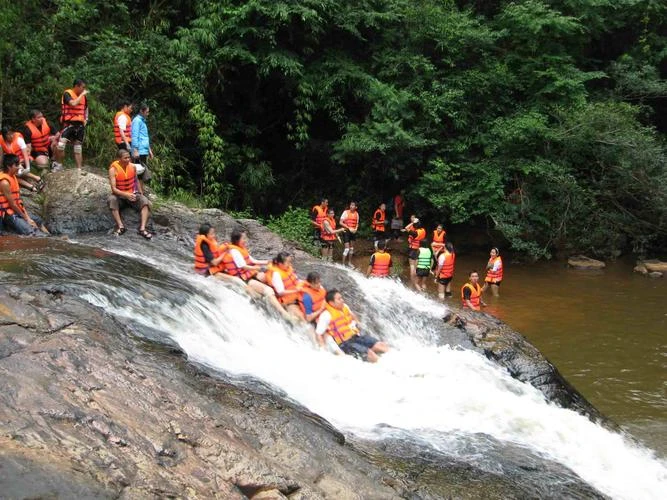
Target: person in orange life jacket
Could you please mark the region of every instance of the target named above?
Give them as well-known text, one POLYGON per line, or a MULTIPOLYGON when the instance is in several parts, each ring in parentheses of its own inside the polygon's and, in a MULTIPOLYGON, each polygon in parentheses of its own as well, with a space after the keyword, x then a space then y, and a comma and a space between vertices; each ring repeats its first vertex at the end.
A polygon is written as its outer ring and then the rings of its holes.
POLYGON ((133 108, 132 103, 128 100, 122 100, 114 117, 113 122, 114 141, 119 149, 124 149, 130 152, 131 150, 131 125, 132 127, 130 112, 131 114, 133 108))
POLYGON ((438 224, 436 228, 433 233, 433 236, 431 246, 434 255, 438 255, 444 249, 446 241, 446 232, 444 229, 442 224, 438 224))
POLYGON ((153 235, 145 228, 150 214, 150 203, 144 195, 141 186, 137 183, 136 173, 139 166, 130 162, 130 152, 120 148, 117 153, 117 160, 111 163, 108 172, 111 193, 108 199, 109 207, 116 225, 114 233, 118 236, 124 234, 126 230, 119 211, 127 205, 140 213, 140 223, 137 233, 149 241, 153 235))
POLYGON ((357 206, 355 202, 350 202, 348 210, 344 210, 340 218, 340 224, 345 230, 343 234, 344 250, 343 249, 342 264, 344 265, 347 258, 349 264, 352 265, 352 257, 354 253, 354 243, 359 225, 359 214, 357 210, 357 206))
POLYGON ((267 272, 267 284, 272 287, 278 300, 284 309, 292 319, 306 319, 299 305, 299 298, 303 285, 294 271, 292 265, 292 255, 284 251, 278 253, 274 258, 267 272))
POLYGON ((85 133, 85 127, 88 121, 88 108, 86 82, 82 79, 75 79, 73 83, 73 87, 64 91, 61 100, 61 135, 58 141, 56 149, 54 169, 61 169, 67 144, 71 142, 73 145, 73 153, 77 169, 81 170, 83 165, 82 152, 82 145, 85 133))
POLYGON ((426 281, 429 275, 431 274, 434 257, 431 249, 428 240, 422 239, 419 243, 418 253, 416 267, 415 287, 418 291, 425 292, 426 290, 426 281))
POLYGON ((3 156, 2 169, 0 173, 0 227, 4 224, 18 233, 22 235, 33 235, 39 230, 46 234, 49 234, 41 219, 35 215, 31 217, 25 209, 20 196, 20 190, 18 180, 16 176, 19 169, 19 158, 15 155, 11 154, 7 154, 3 156))
POLYGON ((326 303, 325 299, 326 291, 321 284, 321 275, 317 272, 310 272, 307 276, 305 282, 300 289, 299 298, 299 305, 306 321, 314 326, 318 317, 326 308, 326 303))
POLYGON ((386 250, 386 241, 383 240, 378 243, 378 247, 375 253, 371 256, 368 268, 366 274, 367 277, 373 276, 374 277, 388 277, 392 263, 391 255, 386 250))
POLYGON ((382 202, 375 211, 373 215, 372 224, 372 228, 374 232, 374 247, 377 251, 379 241, 387 239, 386 234, 386 226, 388 222, 386 219, 386 204, 382 202))
POLYGON ((320 238, 321 242, 321 255, 323 260, 333 262, 333 250, 335 239, 341 240, 337 233, 343 232, 347 229, 341 228, 336 229, 335 211, 329 207, 327 215, 322 224, 322 229, 320 238))
POLYGON ((360 335, 359 330, 358 319, 345 303, 341 294, 336 288, 326 292, 326 310, 320 314, 316 329, 320 345, 324 346, 327 341, 324 336, 327 335, 331 337, 342 351, 346 354, 361 358, 365 361, 375 362, 379 359, 378 354, 386 353, 389 349, 387 344, 369 335, 360 335))
POLYGON ((328 209, 328 199, 322 198, 319 205, 314 205, 311 210, 311 225, 313 229, 313 241, 320 242, 321 236, 322 224, 327 215, 328 209))
POLYGON ((30 173, 31 161, 29 153, 29 149, 22 135, 8 126, 4 126, 1 131, 0 140, 0 160, 6 154, 16 155, 19 159, 19 169, 16 177, 21 186, 34 192, 39 192, 44 187, 44 183, 42 182, 40 177, 30 173))
POLYGON ((205 223, 200 226, 195 242, 194 252, 195 272, 205 276, 212 276, 217 279, 229 282, 245 290, 247 285, 240 278, 223 273, 224 264, 223 262, 227 245, 223 244, 219 245, 216 238, 215 228, 207 223, 205 223))
POLYGON ((461 289, 461 294, 463 306, 465 308, 469 308, 476 311, 480 311, 481 307, 479 306, 486 306, 486 303, 482 299, 482 289, 479 283, 479 276, 477 271, 471 271, 469 275, 469 280, 461 289))
POLYGON ((41 111, 35 109, 30 111, 30 119, 24 125, 24 129, 23 133, 24 139, 29 149, 30 154, 33 158, 32 164, 42 169, 49 167, 51 156, 55 150, 56 144, 60 135, 54 125, 48 123, 41 111))
POLYGON ((498 248, 495 247, 490 250, 490 257, 486 267, 487 273, 486 271, 485 281, 482 290, 484 293, 490 286, 493 297, 499 296, 499 290, 503 277, 503 263, 498 248))
POLYGON ((408 257, 410 269, 410 276, 411 282, 415 288, 418 288, 416 271, 417 263, 421 241, 426 238, 426 231, 422 226, 420 221, 415 217, 414 219, 405 229, 408 235, 408 244, 409 248, 408 253, 408 257))
POLYGON ((452 297, 451 287, 451 283, 454 274, 455 256, 455 250, 453 244, 450 242, 446 242, 444 248, 436 257, 437 263, 434 282, 438 284, 438 297, 443 300, 447 297, 452 297))

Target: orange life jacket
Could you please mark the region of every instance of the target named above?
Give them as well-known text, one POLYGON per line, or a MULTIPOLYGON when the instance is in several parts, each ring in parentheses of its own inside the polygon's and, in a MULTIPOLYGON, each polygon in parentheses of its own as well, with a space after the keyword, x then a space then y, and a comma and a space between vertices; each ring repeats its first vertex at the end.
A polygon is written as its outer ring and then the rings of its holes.
POLYGON ((419 249, 421 241, 426 238, 426 230, 423 228, 417 228, 416 231, 417 235, 413 237, 414 236, 409 236, 408 241, 410 249, 419 249))
POLYGON ((21 163, 23 163, 24 159, 22 154, 21 149, 18 143, 19 139, 24 137, 18 132, 14 132, 11 142, 8 144, 0 134, 0 146, 2 147, 4 154, 10 154, 18 156, 21 163))
POLYGON ((475 288, 471 283, 466 283, 461 289, 461 295, 463 307, 469 307, 464 297, 464 291, 467 287, 471 291, 470 302, 472 305, 472 309, 478 311, 480 310, 481 297, 482 289, 478 282, 475 288))
POLYGON ((30 130, 32 151, 37 152, 48 152, 50 141, 51 130, 45 118, 42 122, 41 129, 34 125, 34 123, 30 120, 25 123, 25 126, 30 130))
POLYGON ((195 241, 194 252, 194 265, 195 271, 201 274, 206 274, 207 271, 212 275, 221 271, 223 267, 222 263, 218 265, 212 265, 208 262, 207 262, 201 247, 202 243, 207 243, 214 258, 218 258, 225 249, 226 245, 219 246, 215 238, 209 238, 204 235, 198 234, 195 241))
POLYGON ((119 122, 118 124, 118 119, 121 115, 126 117, 126 126, 124 130, 123 130, 125 137, 128 142, 131 142, 131 118, 128 114, 123 111, 118 111, 115 116, 113 122, 115 140, 116 144, 120 144, 124 142, 121 136, 119 122))
POLYGON ((385 222, 386 218, 385 211, 378 208, 374 213, 372 223, 372 230, 379 232, 385 232, 385 222))
POLYGON ((437 230, 433 231, 432 243, 431 246, 435 253, 439 252, 444 246, 446 239, 446 231, 443 229, 439 234, 437 230))
POLYGON ((315 205, 311 210, 316 212, 316 215, 315 222, 320 230, 321 230, 323 221, 327 217, 326 210, 328 210, 324 208, 320 205, 315 205))
MULTIPOLYGON (((333 233, 329 233, 323 230, 321 232, 321 239, 327 241, 332 241, 336 239, 336 234, 332 232, 333 233)), ((336 228, 336 222, 334 217, 328 217, 324 218, 328 221, 331 229, 333 232, 336 228)))
POLYGON ((225 252, 221 264, 223 272, 232 276, 237 276, 246 281, 258 274, 256 270, 250 270, 243 268, 239 268, 236 264, 230 250, 235 249, 239 251, 247 264, 251 266, 249 252, 243 247, 231 244, 226 244, 225 252))
POLYGON ((125 170, 117 159, 109 166, 115 170, 116 188, 121 191, 133 193, 135 189, 136 177, 136 172, 133 164, 129 162, 125 170))
POLYGON ((502 260, 500 256, 495 257, 490 259, 489 260, 487 265, 492 267, 488 270, 485 278, 485 282, 494 283, 498 283, 502 281, 503 277, 503 265, 502 260), (493 266, 497 260, 499 262, 499 266, 497 271, 493 271, 493 266))
POLYGON ((319 310, 325 302, 326 290, 321 285, 317 290, 308 282, 304 280, 302 289, 299 295, 299 305, 305 317, 306 311, 305 307, 303 303, 303 297, 306 292, 311 297, 312 301, 312 312, 315 312, 319 310))
POLYGON ((350 210, 345 210, 344 214, 344 219, 342 220, 348 228, 352 230, 356 230, 358 226, 359 216, 358 211, 351 212, 350 210))
MULTIPOLYGON (((16 204, 22 209, 24 210, 23 203, 20 197, 20 187, 17 179, 15 175, 10 175, 4 172, 0 172, 0 181, 5 180, 9 182, 11 196, 16 204)), ((9 201, 0 190, 0 218, 6 214, 11 215, 15 213, 13 209, 10 206, 9 201)))
MULTIPOLYGON (((297 288, 299 281, 291 265, 286 271, 275 265, 270 265, 267 271, 266 281, 268 285, 273 287, 273 274, 278 273, 282 281, 285 290, 293 290, 297 288)), ((299 300, 300 296, 298 292, 278 294, 276 289, 276 294, 278 299, 281 304, 288 304, 293 303, 299 300)))
POLYGON ((378 251, 373 254, 373 264, 371 270, 371 276, 382 277, 388 276, 390 267, 391 259, 390 254, 386 252, 382 252, 378 251))
POLYGON ((453 277, 454 273, 455 257, 455 253, 451 253, 446 250, 444 252, 444 258, 438 277, 441 278, 449 278, 453 277))
MULTIPOLYGON (((87 106, 87 97, 85 96, 81 99, 77 105, 73 105, 65 103, 64 96, 61 99, 61 123, 74 122, 79 122, 83 123, 86 119, 85 114, 87 106)), ((72 99, 79 98, 73 89, 68 89, 64 92, 70 95, 72 99)))
POLYGON ((342 310, 335 308, 328 303, 326 305, 326 310, 330 313, 331 317, 328 327, 327 332, 336 342, 339 345, 348 340, 359 333, 358 327, 352 325, 354 319, 348 306, 345 304, 342 310))

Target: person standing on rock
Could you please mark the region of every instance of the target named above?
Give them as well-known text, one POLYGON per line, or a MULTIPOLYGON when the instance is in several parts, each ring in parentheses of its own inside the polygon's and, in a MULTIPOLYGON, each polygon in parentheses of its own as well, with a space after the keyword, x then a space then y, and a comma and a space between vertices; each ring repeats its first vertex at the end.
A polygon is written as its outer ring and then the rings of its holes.
POLYGON ((455 260, 456 256, 454 247, 451 242, 446 242, 444 248, 436 258, 437 262, 437 266, 435 274, 435 280, 438 285, 438 297, 442 300, 452 296, 451 287, 451 282, 454 276, 455 260))
POLYGON ((124 149, 118 149, 117 160, 111 163, 108 172, 109 183, 112 191, 108 199, 109 206, 116 225, 114 233, 117 237, 124 234, 126 230, 119 211, 126 206, 130 206, 140 214, 140 224, 137 233, 149 241, 153 235, 145 228, 150 214, 150 203, 143 193, 143 188, 137 181, 137 165, 130 162, 130 153, 124 149))
POLYGON ((468 282, 461 288, 462 303, 464 308, 469 308, 475 311, 480 311, 482 306, 486 306, 486 303, 482 299, 482 288, 479 284, 479 276, 477 271, 471 271, 468 282))
POLYGON ((131 150, 131 132, 132 122, 130 114, 132 111, 132 103, 128 100, 124 100, 120 102, 119 108, 114 117, 113 123, 114 139, 118 149, 124 149, 130 152, 131 150))
POLYGON ((61 134, 56 147, 56 161, 53 165, 53 170, 58 170, 62 169, 62 163, 64 159, 66 147, 68 143, 73 143, 73 154, 77 169, 81 172, 83 165, 82 148, 85 132, 85 127, 88 121, 88 107, 86 83, 83 79, 75 79, 73 83, 73 87, 64 91, 61 100, 61 134))
POLYGON ((141 103, 138 114, 132 120, 130 136, 131 134, 132 146, 131 144, 133 162, 142 164, 144 168, 144 172, 139 175, 139 180, 143 190, 144 182, 149 182, 152 176, 150 169, 148 167, 147 161, 154 158, 153 152, 150 143, 150 138, 147 123, 147 118, 150 112, 149 104, 141 103))
POLYGON ((352 266, 352 257, 354 254, 354 244, 359 224, 359 215, 356 204, 353 200, 349 205, 348 209, 344 210, 340 219, 340 224, 345 230, 343 234, 344 249, 342 259, 342 263, 344 266, 347 258, 348 264, 352 266))
POLYGON ((327 215, 328 209, 328 199, 322 197, 320 204, 313 206, 311 210, 311 225, 313 229, 313 241, 319 243, 321 239, 322 226, 323 222, 327 215))
POLYGON ((19 158, 15 155, 11 154, 7 154, 3 156, 2 169, 0 173, 0 218, 3 224, 21 235, 33 235, 38 231, 49 234, 41 219, 37 216, 30 216, 24 207, 23 203, 20 196, 20 190, 17 175, 19 168, 19 158))
POLYGON ((340 238, 337 234, 346 230, 343 228, 336 229, 335 213, 333 209, 329 208, 326 216, 322 223, 321 238, 321 256, 324 261, 333 262, 333 250, 336 239, 340 242, 340 238))
POLYGON ((487 271, 483 288, 481 292, 485 292, 490 286, 492 294, 496 297, 499 296, 499 288, 503 279, 503 263, 498 248, 495 247, 490 250, 490 257, 486 267, 487 271))
POLYGON ((361 335, 357 317, 344 302, 342 295, 336 288, 328 291, 325 298, 326 302, 325 310, 320 314, 316 328, 319 344, 325 348, 326 342, 325 334, 330 336, 344 353, 372 363, 377 362, 380 354, 386 353, 389 349, 388 345, 369 335, 361 335))

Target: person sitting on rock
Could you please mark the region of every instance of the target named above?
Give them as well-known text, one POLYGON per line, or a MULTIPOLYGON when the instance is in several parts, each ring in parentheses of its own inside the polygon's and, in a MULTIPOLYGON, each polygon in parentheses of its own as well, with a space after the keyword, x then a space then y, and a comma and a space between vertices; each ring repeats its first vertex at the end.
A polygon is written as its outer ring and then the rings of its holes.
POLYGON ((20 194, 19 183, 17 177, 20 162, 18 156, 11 154, 5 154, 2 163, 2 170, 0 173, 0 219, 2 223, 19 234, 24 235, 32 235, 39 231, 46 234, 50 234, 38 216, 30 216, 24 207, 20 194))
POLYGON ((119 236, 125 233, 126 229, 120 215, 120 210, 126 206, 130 206, 140 214, 140 223, 137 233, 149 241, 153 236, 146 228, 150 212, 150 202, 144 195, 141 185, 137 182, 137 165, 130 162, 130 153, 124 149, 119 149, 117 153, 117 160, 111 163, 108 172, 110 186, 112 192, 108 199, 109 206, 116 224, 115 235, 119 236))
POLYGON ((316 331, 320 345, 325 346, 326 340, 325 335, 330 336, 345 354, 351 355, 373 363, 379 360, 378 354, 386 353, 389 349, 387 344, 369 335, 360 335, 357 317, 345 303, 341 293, 336 288, 328 291, 325 298, 326 302, 326 310, 321 313, 318 320, 316 331))
POLYGON ((34 192, 38 192, 42 190, 44 186, 43 180, 38 176, 31 173, 31 158, 29 152, 29 148, 24 139, 23 135, 8 126, 3 126, 0 135, 0 158, 4 155, 16 155, 19 160, 19 167, 17 177, 20 186, 34 192))
POLYGON ((299 319, 305 319, 304 315, 299 305, 299 298, 301 290, 303 286, 293 269, 292 264, 292 255, 284 251, 278 253, 267 270, 266 283, 272 287, 278 300, 287 313, 294 318, 299 319))

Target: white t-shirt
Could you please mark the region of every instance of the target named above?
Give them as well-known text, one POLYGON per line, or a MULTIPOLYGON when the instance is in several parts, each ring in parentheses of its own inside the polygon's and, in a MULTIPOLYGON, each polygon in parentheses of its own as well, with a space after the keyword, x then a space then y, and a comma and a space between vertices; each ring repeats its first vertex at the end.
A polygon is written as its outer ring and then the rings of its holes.
POLYGON ((331 315, 328 310, 324 310, 319 316, 317 321, 316 332, 318 335, 322 335, 326 333, 331 320, 331 315))
POLYGON ((240 269, 246 266, 248 264, 247 263, 240 251, 234 248, 230 250, 230 254, 233 258, 235 265, 240 269))
POLYGON ((27 148, 25 141, 23 137, 20 137, 17 139, 17 143, 20 149, 23 150, 27 148))
POLYGON ((117 123, 120 129, 124 134, 127 126, 127 116, 125 115, 120 115, 117 119, 117 123))
POLYGON ((272 286, 278 296, 282 295, 284 293, 285 289, 283 281, 279 273, 278 272, 274 272, 272 276, 272 286))
POLYGON ((496 259, 491 270, 491 271, 496 272, 499 270, 502 265, 500 259, 496 259))

